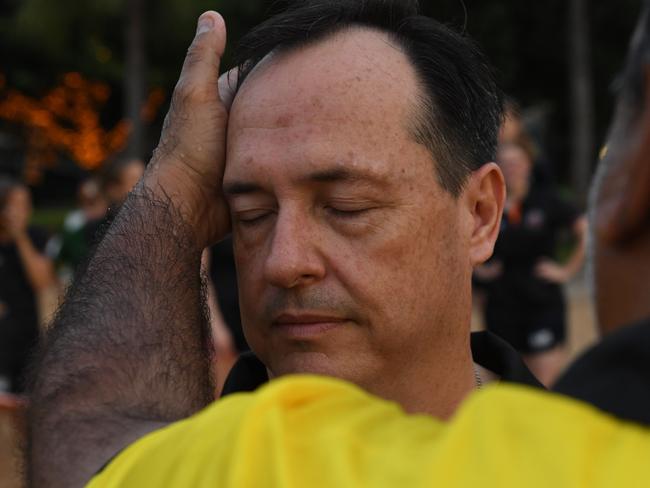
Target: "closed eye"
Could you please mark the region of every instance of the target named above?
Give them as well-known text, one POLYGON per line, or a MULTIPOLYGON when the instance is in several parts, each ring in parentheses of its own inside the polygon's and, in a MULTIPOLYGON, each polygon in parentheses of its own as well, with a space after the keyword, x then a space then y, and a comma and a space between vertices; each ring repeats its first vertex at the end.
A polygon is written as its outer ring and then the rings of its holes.
POLYGON ((240 224, 247 226, 252 226, 261 222, 273 213, 273 212, 266 210, 254 210, 250 211, 236 212, 233 220, 240 224))
POLYGON ((342 218, 351 218, 358 217, 369 211, 373 209, 373 207, 355 208, 340 208, 328 206, 325 210, 332 215, 342 218))

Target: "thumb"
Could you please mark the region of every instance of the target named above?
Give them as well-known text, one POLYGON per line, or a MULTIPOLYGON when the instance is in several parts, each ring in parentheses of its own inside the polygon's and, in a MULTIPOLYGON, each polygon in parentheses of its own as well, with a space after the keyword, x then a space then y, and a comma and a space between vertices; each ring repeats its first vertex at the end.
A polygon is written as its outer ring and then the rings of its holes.
POLYGON ((220 63, 225 49, 226 41, 226 26, 223 17, 215 11, 207 11, 199 17, 195 36, 188 50, 179 79, 179 85, 183 86, 189 92, 203 92, 207 90, 214 91, 217 95, 220 63))

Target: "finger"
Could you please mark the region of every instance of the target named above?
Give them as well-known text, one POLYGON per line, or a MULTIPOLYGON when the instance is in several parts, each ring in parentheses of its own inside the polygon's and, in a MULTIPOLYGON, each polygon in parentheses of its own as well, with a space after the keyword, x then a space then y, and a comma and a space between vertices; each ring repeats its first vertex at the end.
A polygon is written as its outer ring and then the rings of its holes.
POLYGON ((183 66, 177 87, 186 92, 197 92, 201 93, 206 90, 218 94, 218 83, 220 62, 224 52, 226 43, 226 27, 225 22, 221 15, 213 11, 209 11, 202 14, 198 20, 196 34, 188 50, 183 66))

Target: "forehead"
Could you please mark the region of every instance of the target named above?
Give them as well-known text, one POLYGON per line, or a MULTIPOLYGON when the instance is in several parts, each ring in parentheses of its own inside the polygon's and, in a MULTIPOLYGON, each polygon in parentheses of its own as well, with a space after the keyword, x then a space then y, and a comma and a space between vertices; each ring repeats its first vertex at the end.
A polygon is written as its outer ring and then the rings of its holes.
POLYGON ((376 115, 382 110, 391 109, 403 113, 409 100, 413 100, 416 90, 414 70, 405 55, 386 34, 370 29, 357 28, 339 32, 314 44, 265 58, 251 74, 237 95, 233 108, 235 122, 250 122, 260 116, 272 119, 287 104, 308 115, 316 110, 334 115, 347 115, 358 112, 357 107, 364 107, 362 114, 376 115), (276 109, 274 114, 256 108, 268 109, 270 105, 276 109))
POLYGON ((334 153, 347 152, 370 154, 389 141, 399 141, 409 137, 409 127, 419 92, 415 71, 405 54, 383 33, 368 29, 354 29, 341 32, 314 44, 267 58, 254 70, 239 91, 232 107, 229 123, 229 161, 259 154, 260 146, 271 153, 276 149, 285 153, 294 149, 311 150, 334 153))

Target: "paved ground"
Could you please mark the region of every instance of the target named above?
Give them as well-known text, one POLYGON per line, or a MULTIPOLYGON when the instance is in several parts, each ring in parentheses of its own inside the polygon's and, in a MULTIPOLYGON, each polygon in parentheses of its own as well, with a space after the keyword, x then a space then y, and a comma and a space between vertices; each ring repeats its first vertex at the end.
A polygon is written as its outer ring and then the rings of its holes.
POLYGON ((587 347, 593 344, 598 338, 598 334, 592 308, 590 295, 587 287, 582 279, 572 284, 568 289, 568 293, 570 302, 569 317, 570 330, 569 331, 569 350, 571 359, 581 352, 587 347))

